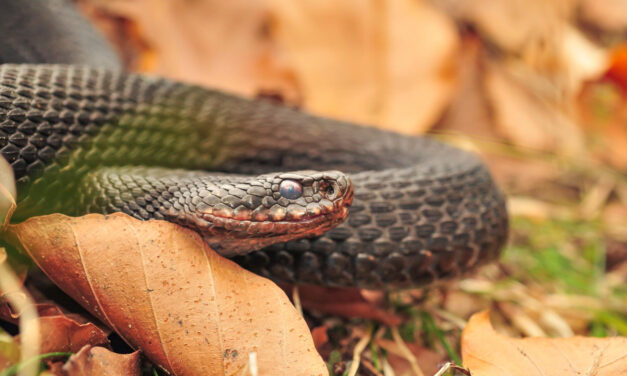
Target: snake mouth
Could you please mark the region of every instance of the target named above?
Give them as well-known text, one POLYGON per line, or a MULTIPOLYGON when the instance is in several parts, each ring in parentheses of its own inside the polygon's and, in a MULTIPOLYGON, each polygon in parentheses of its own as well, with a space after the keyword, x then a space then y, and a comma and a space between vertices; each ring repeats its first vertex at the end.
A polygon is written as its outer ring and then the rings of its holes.
POLYGON ((282 183, 289 182, 288 186, 301 190, 298 197, 291 199, 280 198, 270 200, 270 194, 259 200, 261 204, 253 208, 244 204, 244 200, 235 201, 226 206, 226 200, 212 206, 202 205, 197 206, 194 215, 201 221, 206 223, 210 232, 220 232, 222 236, 233 238, 242 238, 261 237, 272 238, 289 234, 306 236, 310 234, 317 235, 335 226, 346 219, 354 196, 352 184, 346 176, 338 172, 327 172, 319 181, 309 186, 302 186, 293 177, 297 174, 281 174, 293 179, 283 179, 282 183))
POLYGON ((212 249, 225 256, 248 253, 276 243, 321 235, 342 222, 348 217, 349 209, 354 197, 352 183, 346 175, 338 171, 328 171, 322 172, 303 171, 297 172, 273 174, 250 178, 248 184, 240 183, 230 184, 226 182, 212 191, 208 190, 202 196, 196 196, 188 201, 190 209, 183 215, 173 207, 171 214, 188 226, 196 229, 212 249))
POLYGON ((304 214, 300 216, 287 216, 282 220, 274 220, 269 218, 264 220, 257 220, 251 216, 244 218, 217 214, 205 212, 200 214, 201 219, 207 222, 214 231, 221 229, 228 231, 232 237, 246 238, 263 236, 269 238, 290 234, 294 235, 311 236, 319 235, 324 232, 342 222, 347 218, 352 200, 352 193, 335 202, 332 207, 317 214, 304 214))
POLYGON ((211 248, 223 256, 231 257, 248 253, 276 243, 302 238, 312 237, 321 235, 344 221, 348 217, 350 202, 343 205, 331 213, 319 215, 297 221, 254 221, 220 217, 204 213, 202 221, 207 226, 199 226, 200 233, 211 248))

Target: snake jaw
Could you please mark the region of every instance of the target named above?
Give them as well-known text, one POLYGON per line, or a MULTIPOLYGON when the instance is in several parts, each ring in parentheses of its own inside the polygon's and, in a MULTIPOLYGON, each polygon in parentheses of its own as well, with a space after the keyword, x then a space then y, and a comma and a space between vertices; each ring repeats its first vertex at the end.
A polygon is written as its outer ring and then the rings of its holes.
MULTIPOLYGON (((204 197, 201 205, 196 206, 196 212, 188 214, 209 245, 220 253, 228 256, 245 253, 279 242, 283 242, 295 239, 320 235, 344 221, 348 215, 348 210, 353 198, 353 187, 349 177, 338 171, 296 171, 298 172, 260 175, 238 185, 249 184, 251 188, 239 199, 234 199, 230 196, 222 197, 204 197), (287 184, 291 188, 289 192, 292 198, 282 196, 281 191, 287 184), (259 202, 257 206, 253 208, 250 202, 259 202), (294 195, 295 190, 300 194, 294 195), (251 200, 250 195, 256 196, 251 200)), ((219 196, 223 189, 218 186, 211 195, 219 196)))

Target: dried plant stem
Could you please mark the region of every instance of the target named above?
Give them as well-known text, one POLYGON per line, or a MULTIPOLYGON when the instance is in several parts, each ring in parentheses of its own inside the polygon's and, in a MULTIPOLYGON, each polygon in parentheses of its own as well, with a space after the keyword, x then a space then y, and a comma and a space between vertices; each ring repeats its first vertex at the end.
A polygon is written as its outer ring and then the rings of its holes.
POLYGON ((300 315, 302 317, 303 317, 303 313, 302 306, 300 298, 299 290, 297 285, 294 285, 292 291, 292 297, 294 305, 297 311, 300 315))
POLYGON ((365 336, 360 339, 360 341, 356 344, 353 352, 353 356, 351 366, 346 376, 355 376, 359 368, 361 354, 366 347, 369 343, 372 337, 372 328, 371 326, 365 336))
POLYGON ((416 376, 424 376, 424 374, 420 368, 415 357, 411 351, 402 339, 396 326, 391 327, 392 336, 406 360, 410 363, 412 370, 416 376))
POLYGON ((39 369, 39 363, 35 362, 25 362, 27 360, 37 356, 39 354, 40 344, 39 332, 40 332, 38 316, 33 300, 28 293, 22 286, 19 280, 6 261, 6 253, 4 248, 0 248, 0 291, 4 292, 4 297, 16 312, 20 312, 20 318, 19 322, 21 342, 21 361, 24 362, 19 372, 19 376, 32 376, 36 375, 39 369), (16 292, 19 292, 19 298, 16 292))
POLYGON ((440 368, 434 376, 442 376, 446 373, 451 370, 455 370, 460 372, 464 374, 465 375, 471 375, 468 370, 465 369, 451 362, 447 362, 445 365, 440 368))

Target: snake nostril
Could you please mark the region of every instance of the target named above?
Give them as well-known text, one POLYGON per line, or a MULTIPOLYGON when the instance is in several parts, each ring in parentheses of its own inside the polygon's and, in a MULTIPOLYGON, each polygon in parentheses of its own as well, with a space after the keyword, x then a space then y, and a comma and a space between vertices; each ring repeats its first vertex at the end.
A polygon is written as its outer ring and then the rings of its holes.
POLYGON ((327 199, 332 200, 338 197, 341 193, 341 191, 337 183, 338 182, 332 181, 333 182, 324 181, 320 188, 320 191, 327 199))

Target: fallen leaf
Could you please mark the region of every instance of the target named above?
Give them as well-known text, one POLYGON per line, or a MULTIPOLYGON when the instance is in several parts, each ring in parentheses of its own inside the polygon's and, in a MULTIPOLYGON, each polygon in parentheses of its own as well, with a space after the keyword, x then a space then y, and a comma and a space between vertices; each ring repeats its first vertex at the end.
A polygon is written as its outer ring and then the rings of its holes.
POLYGON ((107 334, 92 323, 80 324, 70 318, 61 315, 55 316, 39 317, 41 345, 40 351, 43 353, 56 352, 76 352, 86 345, 99 345, 108 344, 107 334))
POLYGON ((566 88, 572 99, 581 91, 583 84, 591 80, 601 77, 610 64, 611 60, 607 52, 587 39, 582 32, 570 25, 564 24, 558 52, 559 65, 567 79, 566 88))
POLYGON ((128 354, 120 354, 114 353, 102 347, 94 347, 87 345, 75 354, 71 356, 62 368, 64 376, 114 376, 123 375, 128 376, 141 375, 139 351, 128 354))
POLYGON ((612 32, 624 32, 627 28, 627 3, 623 0, 582 0, 578 2, 579 4, 579 14, 582 19, 588 23, 592 24, 598 28, 612 32))
MULTIPOLYGON (((376 338, 374 341, 375 344, 388 352, 387 359, 397 375, 405 375, 412 371, 411 363, 406 357, 404 353, 395 341, 381 338, 376 338)), ((405 343, 405 346, 409 349, 420 365, 421 368, 425 375, 432 375, 437 372, 441 363, 446 361, 446 357, 435 353, 433 350, 426 348, 414 343, 405 343)))
POLYGON ((473 24, 480 32, 482 36, 512 55, 507 59, 502 59, 500 63, 511 64, 513 60, 518 60, 535 72, 541 75, 543 80, 558 84, 560 90, 571 96, 578 91, 583 81, 601 75, 607 65, 607 60, 604 51, 585 38, 582 33, 570 25, 570 16, 574 11, 575 2, 548 2, 543 0, 509 1, 493 2, 489 0, 477 0, 472 2, 452 3, 449 7, 449 12, 466 22, 473 24))
POLYGON ((570 375, 621 376, 627 375, 627 338, 622 337, 606 338, 588 338, 579 336, 568 338, 509 338, 495 332, 490 323, 488 311, 484 311, 472 316, 462 334, 462 356, 464 366, 470 369, 474 376, 531 375, 555 375, 566 376, 570 375))
POLYGON ((109 216, 89 215, 78 218, 56 215, 32 218, 20 224, 10 226, 7 235, 10 242, 23 248, 55 283, 98 318, 112 328, 133 347, 141 351, 155 363, 176 375, 236 375, 248 366, 251 352, 256 354, 259 375, 324 375, 327 371, 324 363, 316 351, 308 328, 282 291, 271 282, 243 269, 212 251, 197 233, 168 222, 158 221, 143 222, 118 213, 109 216))
POLYGON ((448 12, 464 22, 472 24, 482 35, 484 39, 487 39, 501 48, 508 51, 521 52, 532 39, 546 35, 546 30, 551 28, 554 14, 558 7, 554 4, 540 0, 522 1, 505 1, 493 2, 489 0, 477 0, 470 2, 449 2, 444 4, 448 12))
POLYGON ((139 33, 153 50, 144 53, 153 64, 142 68, 152 73, 253 96, 261 89, 278 92, 291 103, 303 103, 304 108, 320 114, 358 122, 374 124, 408 133, 423 132, 433 125, 447 105, 456 85, 454 63, 458 49, 458 37, 454 23, 427 2, 409 0, 367 3, 356 0, 340 3, 329 0, 290 2, 270 0, 209 1, 178 3, 162 0, 109 1, 88 0, 114 15, 125 17, 137 24, 139 33))
POLYGON ((26 278, 29 269, 32 265, 24 256, 14 255, 12 253, 8 253, 5 248, 0 247, 0 264, 5 263, 16 276, 18 280, 19 284, 15 286, 19 290, 8 290, 5 286, 4 290, 0 288, 0 306, 6 304, 5 299, 7 294, 21 294, 21 289, 26 278))
POLYGON ((319 352, 321 347, 328 343, 328 338, 329 340, 327 333, 328 328, 326 326, 322 325, 314 328, 311 331, 313 340, 316 348, 319 352))
POLYGON ((497 139, 490 106, 483 87, 483 75, 481 67, 482 57, 486 52, 481 41, 475 36, 467 36, 462 41, 459 57, 457 61, 458 78, 459 84, 449 106, 436 126, 435 130, 442 130, 448 133, 457 133, 480 139, 497 139))
POLYGON ((365 2, 357 0, 339 2, 331 0, 309 0, 296 2, 271 0, 269 10, 273 16, 272 35, 285 54, 288 66, 292 67, 300 83, 305 108, 324 115, 364 123, 373 123, 389 129, 410 133, 423 132, 433 125, 448 103, 456 84, 454 62, 458 48, 458 37, 453 23, 426 2, 407 0, 387 2, 365 2))
MULTIPOLYGON (((95 345, 107 344, 108 330, 103 330, 96 325, 85 318, 77 314, 66 315, 56 306, 50 303, 39 303, 35 305, 39 321, 40 347, 40 353, 57 352, 76 352, 84 346, 88 344, 95 345)), ((14 311, 8 303, 0 304, 0 319, 18 325, 21 313, 14 311)), ((24 299, 19 293, 15 293, 19 299, 24 299)))
MULTIPOLYGON (((21 337, 20 355, 20 359, 29 359, 39 354, 40 344, 40 328, 37 313, 32 299, 28 294, 23 287, 23 283, 8 264, 4 247, 0 247, 0 289, 2 302, 6 302, 20 312, 19 328, 21 337)), ((23 365, 20 374, 29 375, 36 373, 38 364, 30 362, 23 365)), ((9 212, 7 218, 11 217, 9 212)))
POLYGON ((516 145, 537 150, 547 150, 558 151, 564 154, 575 155, 583 150, 583 144, 584 138, 581 130, 571 117, 564 113, 558 105, 539 95, 524 82, 525 78, 518 77, 513 72, 502 66, 495 63, 486 64, 485 77, 485 86, 489 101, 493 110, 497 127, 500 133, 516 145))
MULTIPOLYGON (((402 318, 382 305, 383 292, 345 288, 336 288, 308 285, 298 286, 298 292, 302 306, 307 309, 350 318, 367 318, 375 320, 390 326, 398 325, 402 322, 402 318)), ((286 293, 292 292, 290 285, 282 284, 281 285, 286 293)))
POLYGON ((260 90, 271 90, 279 92, 289 101, 299 102, 298 84, 290 68, 282 64, 280 51, 267 36, 268 11, 266 1, 237 0, 225 2, 220 1, 173 2, 166 0, 146 0, 120 1, 82 0, 92 6, 91 14, 95 5, 110 14, 130 20, 143 43, 136 48, 143 48, 140 65, 132 68, 175 79, 213 87, 252 97, 260 90))
MULTIPOLYGON (((39 303, 35 299, 35 308, 39 317, 58 316, 62 316, 67 317, 73 320, 78 324, 84 324, 92 321, 82 315, 73 313, 65 314, 59 307, 52 303, 47 302, 39 303)), ((17 325, 21 312, 15 312, 11 306, 7 303, 0 304, 0 319, 17 325)), ((21 299, 20 295, 16 296, 21 299)))

